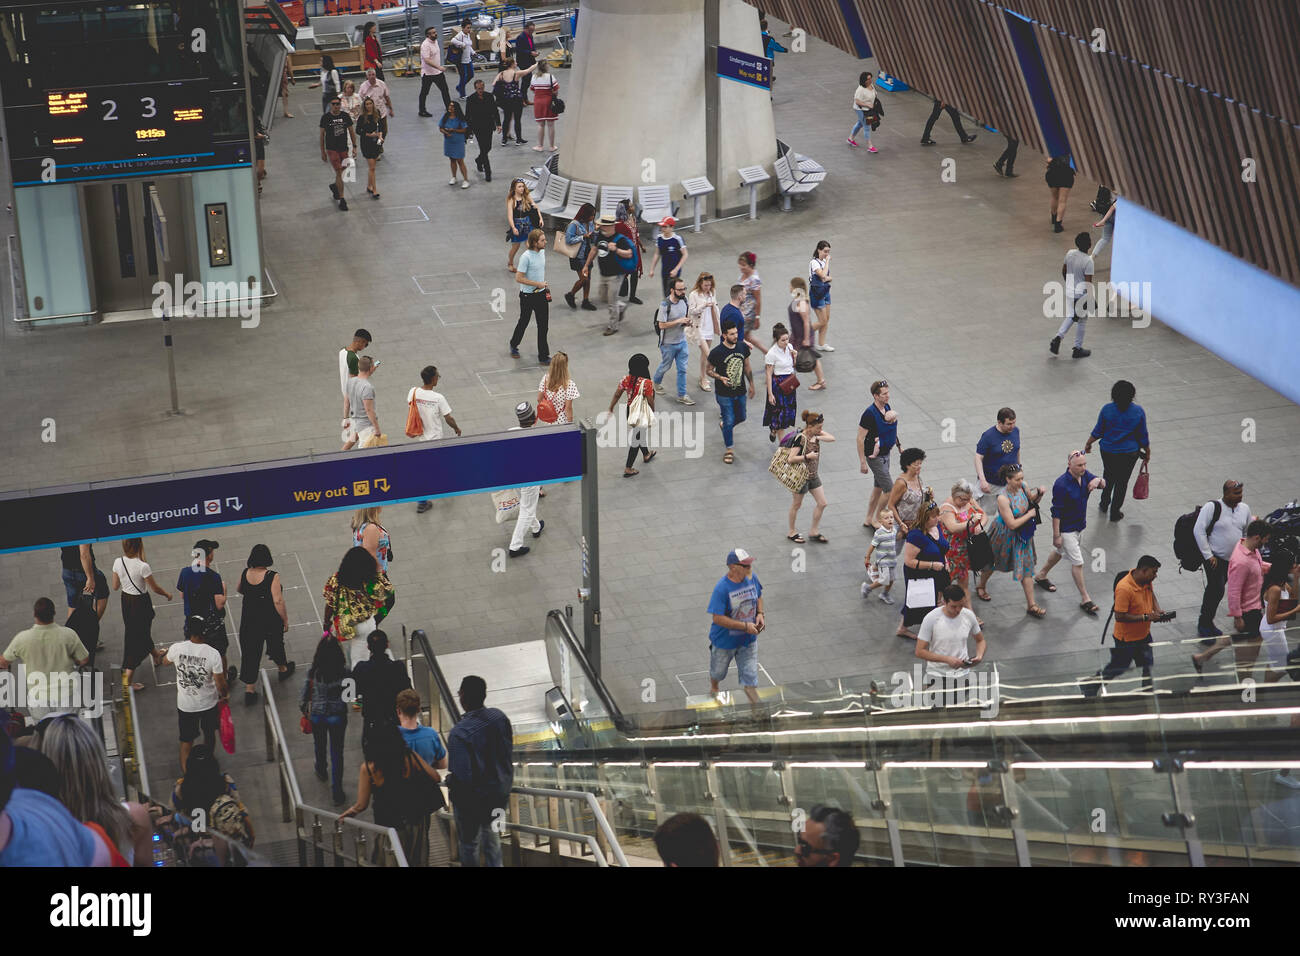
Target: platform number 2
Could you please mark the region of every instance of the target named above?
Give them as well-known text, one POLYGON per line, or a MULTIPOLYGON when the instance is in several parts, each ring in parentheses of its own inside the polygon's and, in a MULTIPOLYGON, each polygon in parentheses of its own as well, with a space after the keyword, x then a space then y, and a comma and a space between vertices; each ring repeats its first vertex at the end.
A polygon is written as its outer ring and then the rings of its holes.
MULTIPOLYGON (((140 97, 142 110, 141 117, 147 119, 157 116, 156 100, 152 97, 140 97)), ((100 103, 106 109, 103 121, 114 121, 122 118, 117 115, 118 102, 109 98, 100 103)))

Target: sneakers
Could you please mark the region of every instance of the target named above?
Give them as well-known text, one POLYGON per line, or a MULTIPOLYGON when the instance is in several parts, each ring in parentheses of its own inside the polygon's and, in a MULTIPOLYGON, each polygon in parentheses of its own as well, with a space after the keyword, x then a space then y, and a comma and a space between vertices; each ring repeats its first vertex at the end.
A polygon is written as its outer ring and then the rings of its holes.
POLYGON ((575 294, 571 292, 565 294, 564 297, 566 304, 572 309, 578 309, 575 294))
POLYGON ((1198 626, 1197 631, 1199 636, 1203 638, 1210 638, 1222 636, 1223 632, 1213 625, 1207 626, 1198 626))
POLYGON ((509 353, 512 358, 520 358, 520 354, 517 347, 513 343, 509 343, 509 353))
POLYGON ((338 201, 338 207, 340 211, 348 211, 349 207, 345 198, 340 198, 338 201))
POLYGON ((605 336, 609 336, 617 333, 618 329, 616 328, 607 328, 601 333, 605 336))
POLYGON ((581 305, 580 308, 584 310, 593 311, 598 311, 597 306, 596 306, 588 300, 584 300, 581 305))
POLYGON ((1072 358, 1076 359, 1089 357, 1092 353, 1089 349, 1078 347, 1072 348, 1072 358))
POLYGON ((697 403, 688 395, 683 395, 678 397, 677 402, 682 405, 691 406, 695 405, 697 403))
POLYGON ((655 383, 655 392, 660 395, 665 394, 665 386, 661 383, 655 383))
POLYGON ((825 345, 815 346, 818 351, 827 352, 832 352, 836 350, 832 345, 828 344, 823 344, 825 345))
POLYGON ((645 303, 637 296, 633 296, 628 299, 629 304, 642 305, 645 303))
POLYGON ((978 134, 972 134, 961 140, 962 144, 968 144, 976 140, 978 134))
POLYGON ((461 189, 466 189, 470 188, 470 183, 468 180, 464 180, 461 185, 461 189))
POLYGON ((420 501, 417 506, 417 514, 422 514, 432 509, 432 501, 420 501))
POLYGON ((252 706, 258 701, 258 694, 255 692, 245 692, 244 699, 245 706, 252 706))
POLYGON ((868 146, 868 152, 873 153, 877 153, 878 149, 873 145, 868 146))
POLYGON ((885 604, 892 605, 895 603, 893 598, 889 595, 887 591, 882 591, 878 599, 885 604))
POLYGON ((920 141, 920 145, 927 146, 932 146, 936 144, 936 142, 930 139, 924 139, 920 141))
POLYGON ((1061 340, 1060 336, 1054 336, 1049 345, 1049 351, 1055 355, 1059 354, 1061 340))
POLYGON ((853 139, 849 137, 846 141, 848 145, 853 147, 857 147, 860 145, 853 139))
POLYGON ((1064 231, 1063 223, 1059 220, 1053 220, 1053 229, 1054 233, 1060 233, 1064 231))
POLYGON ((458 180, 455 178, 453 178, 449 180, 449 185, 451 186, 455 186, 458 180))
POLYGON ((861 593, 863 598, 868 598, 871 589, 869 581, 864 581, 861 586, 861 593))
POLYGON ((508 553, 509 557, 514 558, 521 557, 527 554, 531 549, 527 545, 516 550, 509 550, 508 553))
POLYGON ((228 667, 227 677, 228 683, 232 685, 236 682, 238 674, 238 669, 232 665, 228 667))
POLYGON ((539 528, 536 532, 532 532, 531 535, 534 539, 539 538, 543 532, 545 524, 544 520, 539 520, 539 528))
POLYGON ((336 183, 331 182, 329 185, 329 189, 334 199, 337 200, 340 198, 336 183))

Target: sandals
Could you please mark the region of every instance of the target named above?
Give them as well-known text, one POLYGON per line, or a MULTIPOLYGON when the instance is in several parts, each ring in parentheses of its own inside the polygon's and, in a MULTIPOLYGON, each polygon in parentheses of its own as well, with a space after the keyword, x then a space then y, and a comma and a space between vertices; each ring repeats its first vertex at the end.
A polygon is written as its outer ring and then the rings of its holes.
POLYGON ((723 462, 730 465, 734 463, 734 455, 732 451, 726 451, 723 457, 723 462))
POLYGON ((639 470, 634 469, 633 470, 624 472, 622 477, 627 478, 633 477, 639 474, 639 470))
POLYGON ((806 540, 802 534, 796 532, 795 534, 787 536, 787 540, 791 541, 795 543, 805 543, 806 540))
POLYGON ((1095 602, 1090 600, 1085 602, 1080 603, 1079 607, 1086 613, 1094 617, 1098 615, 1099 609, 1095 602))
POLYGON ((1040 619, 1046 617, 1046 610, 1037 605, 1031 605, 1027 610, 1027 615, 1040 619))
POLYGON ((1050 592, 1057 592, 1057 587, 1048 580, 1035 577, 1034 580, 1034 586, 1050 592))
POLYGON ((818 382, 808 387, 810 391, 822 390, 827 387, 827 383, 823 381, 824 382, 818 382))
POLYGON ((654 450, 644 457, 643 462, 648 464, 650 462, 657 456, 659 450, 654 450))
POLYGON ((142 683, 138 682, 133 682, 131 686, 133 691, 137 693, 140 693, 146 690, 146 686, 142 683))
POLYGON ((810 536, 810 540, 816 542, 825 544, 830 542, 823 534, 819 533, 810 536))
POLYGON ((712 389, 711 384, 705 380, 701 379, 699 382, 699 386, 702 391, 711 391, 712 389))
POLYGON ((991 597, 985 587, 976 587, 976 594, 979 599, 985 601, 991 601, 991 597))

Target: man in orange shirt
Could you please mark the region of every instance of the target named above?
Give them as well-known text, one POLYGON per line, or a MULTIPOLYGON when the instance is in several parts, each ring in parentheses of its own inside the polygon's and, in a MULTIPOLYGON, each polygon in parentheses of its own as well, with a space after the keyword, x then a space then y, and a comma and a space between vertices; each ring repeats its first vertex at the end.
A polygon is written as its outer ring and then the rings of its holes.
MULTIPOLYGON (((1142 555, 1135 568, 1117 582, 1114 594, 1114 632, 1115 645, 1111 650, 1111 659, 1099 674, 1103 682, 1115 678, 1132 666, 1140 664, 1143 674, 1143 689, 1152 689, 1151 672, 1153 661, 1150 622, 1168 620, 1156 599, 1151 585, 1157 576, 1160 563, 1154 556, 1142 555)), ((1096 683, 1082 688, 1085 696, 1096 696, 1099 689, 1096 683)))

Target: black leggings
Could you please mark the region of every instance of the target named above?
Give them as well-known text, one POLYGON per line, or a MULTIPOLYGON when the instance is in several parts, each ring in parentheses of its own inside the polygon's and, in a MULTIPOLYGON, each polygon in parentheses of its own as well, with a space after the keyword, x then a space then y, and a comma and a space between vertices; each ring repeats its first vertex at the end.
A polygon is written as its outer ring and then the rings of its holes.
POLYGON ((522 140, 521 123, 523 104, 522 100, 507 101, 501 108, 503 116, 501 131, 503 146, 508 140, 508 135, 510 126, 513 120, 516 141, 522 140))
POLYGON ((635 461, 637 453, 640 452, 645 460, 649 459, 651 451, 647 446, 639 446, 634 444, 629 447, 625 469, 630 469, 635 461))

